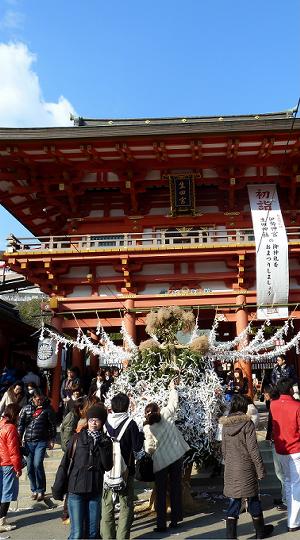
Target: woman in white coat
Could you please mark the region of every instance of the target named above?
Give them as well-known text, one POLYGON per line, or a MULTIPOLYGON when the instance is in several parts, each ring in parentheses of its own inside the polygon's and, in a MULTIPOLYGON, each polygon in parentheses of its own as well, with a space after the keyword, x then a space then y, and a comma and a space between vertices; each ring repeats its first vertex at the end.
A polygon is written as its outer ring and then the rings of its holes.
POLYGON ((4 394, 0 402, 0 416, 2 416, 6 407, 10 404, 15 403, 19 406, 20 410, 27 404, 27 400, 25 392, 23 383, 18 381, 11 385, 8 389, 4 394))
POLYGON ((171 521, 169 525, 170 528, 178 528, 178 522, 182 520, 182 491, 181 487, 182 473, 182 459, 184 455, 190 448, 175 424, 176 414, 178 406, 178 395, 174 381, 170 385, 170 392, 168 405, 160 409, 156 403, 151 403, 146 406, 145 413, 144 433, 145 437, 145 449, 153 458, 153 469, 155 476, 157 511, 157 525, 154 532, 162 532, 166 531, 166 502, 168 482, 169 480, 171 511, 171 521))

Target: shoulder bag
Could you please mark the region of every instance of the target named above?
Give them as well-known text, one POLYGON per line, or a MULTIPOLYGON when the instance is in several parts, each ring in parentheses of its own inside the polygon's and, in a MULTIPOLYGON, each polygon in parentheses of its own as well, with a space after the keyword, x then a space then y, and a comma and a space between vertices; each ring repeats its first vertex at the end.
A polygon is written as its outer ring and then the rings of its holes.
POLYGON ((136 467, 135 473, 135 477, 138 481, 145 482, 153 482, 155 477, 154 478, 153 465, 153 461, 151 455, 147 453, 144 453, 141 458, 139 458, 136 462, 135 469, 136 467))

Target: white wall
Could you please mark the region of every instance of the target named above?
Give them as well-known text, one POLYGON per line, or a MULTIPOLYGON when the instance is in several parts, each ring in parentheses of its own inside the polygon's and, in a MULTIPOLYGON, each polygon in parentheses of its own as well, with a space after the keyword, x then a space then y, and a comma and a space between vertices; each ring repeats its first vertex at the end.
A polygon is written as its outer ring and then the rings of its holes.
POLYGON ((122 296, 122 294, 118 291, 114 285, 108 285, 110 286, 102 285, 98 288, 98 295, 101 297, 107 297, 118 296, 122 296))
POLYGON ((90 286, 82 285, 77 285, 79 286, 75 286, 73 292, 70 294, 66 296, 70 297, 87 297, 91 295, 92 291, 91 287, 90 286))
POLYGON ((87 274, 89 274, 90 270, 88 266, 80 266, 78 267, 72 267, 70 268, 68 273, 63 275, 62 276, 62 277, 79 278, 86 278, 87 274))
POLYGON ((224 261, 209 261, 205 262, 198 262, 194 264, 195 272, 196 273, 203 273, 207 272, 208 274, 211 272, 229 272, 230 270, 224 261))
POLYGON ((102 266, 97 266, 96 269, 96 276, 99 277, 100 277, 119 276, 123 274, 120 272, 116 272, 113 267, 113 266, 104 265, 102 266))
POLYGON ((172 264, 145 264, 143 267, 142 271, 138 272, 137 273, 137 274, 142 275, 158 275, 169 274, 173 274, 174 270, 174 265, 172 264))
POLYGON ((147 284, 144 290, 139 293, 139 294, 143 295, 152 294, 161 294, 159 293, 163 290, 168 291, 170 287, 170 283, 150 283, 148 284, 147 284))
POLYGON ((233 288, 229 287, 226 286, 224 281, 214 281, 205 280, 201 281, 201 287, 204 291, 206 289, 210 289, 214 292, 229 291, 227 290, 231 291, 232 289, 233 288))

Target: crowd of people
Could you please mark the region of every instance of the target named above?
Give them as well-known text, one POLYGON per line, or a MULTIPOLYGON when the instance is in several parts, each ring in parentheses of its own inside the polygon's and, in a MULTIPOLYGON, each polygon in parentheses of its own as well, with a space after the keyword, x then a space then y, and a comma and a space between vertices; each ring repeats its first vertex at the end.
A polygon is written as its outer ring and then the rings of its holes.
MULTIPOLYGON (((246 394, 247 388, 247 381, 240 369, 236 368, 226 381, 225 391, 227 400, 229 404, 225 415, 220 419, 222 447, 222 451, 224 463, 224 495, 229 498, 229 505, 227 510, 226 533, 227 538, 237 538, 237 524, 243 500, 248 499, 248 510, 252 517, 257 538, 265 538, 271 535, 273 530, 273 525, 265 525, 259 495, 259 481, 265 476, 265 470, 255 434, 258 418, 254 405, 246 394)), ((269 415, 266 439, 271 443, 275 473, 281 484, 281 499, 276 501, 278 510, 287 512, 287 524, 289 533, 300 530, 300 407, 298 383, 293 366, 287 365, 285 357, 279 356, 270 375, 269 384, 265 384, 263 390, 269 415)))
POLYGON ((154 531, 161 533, 167 530, 166 502, 168 486, 170 481, 171 509, 171 520, 168 527, 176 529, 183 517, 181 491, 181 483, 183 456, 190 449, 175 424, 176 414, 179 402, 175 381, 171 381, 169 401, 166 407, 160 409, 156 403, 150 403, 146 406, 143 430, 141 432, 129 413, 130 397, 123 393, 118 393, 112 397, 109 412, 104 405, 105 397, 113 381, 120 374, 118 369, 98 370, 96 378, 92 380, 87 396, 73 397, 73 391, 78 384, 77 375, 71 367, 62 386, 62 398, 64 402, 65 413, 61 427, 62 447, 65 453, 58 470, 52 491, 55 498, 64 500, 64 510, 63 519, 70 519, 70 539, 83 538, 98 538, 99 530, 102 538, 110 539, 116 538, 120 540, 129 538, 134 516, 134 497, 135 455, 143 449, 153 457, 153 470, 157 501, 157 524, 154 531), (114 447, 119 444, 119 453, 124 467, 121 485, 119 481, 120 472, 115 471, 118 452, 114 447), (115 515, 116 496, 119 503, 119 516, 116 524, 115 515), (72 399, 74 403, 70 406, 72 399))
MULTIPOLYGON (((178 380, 171 380, 167 405, 161 409, 157 403, 148 403, 145 408, 143 429, 139 429, 137 424, 130 414, 130 397, 123 393, 112 395, 109 411, 105 405, 105 399, 114 381, 119 375, 119 368, 101 368, 90 382, 87 391, 83 389, 79 371, 70 366, 61 387, 62 419, 60 430, 61 444, 64 454, 58 469, 52 491, 54 498, 64 500, 62 519, 70 524, 69 540, 84 538, 129 539, 134 516, 134 483, 136 454, 143 451, 152 457, 153 477, 155 487, 157 516, 155 532, 161 534, 179 527, 183 517, 181 483, 184 457, 190 449, 176 425, 176 418, 179 405, 178 380), (166 510, 167 492, 170 496, 171 512, 169 522, 166 510), (119 504, 119 517, 116 523, 115 514, 116 500, 119 504)), ((42 502, 46 492, 46 480, 44 460, 47 449, 53 448, 57 434, 57 418, 45 393, 41 388, 39 375, 30 370, 21 380, 15 381, 4 391, 0 403, 1 418, 0 425, 0 532, 13 530, 15 525, 6 521, 10 502, 18 498, 18 486, 23 466, 27 467, 32 500, 42 502)), ((259 494, 259 481, 266 475, 255 432, 258 424, 258 412, 247 392, 249 383, 240 368, 235 368, 225 383, 227 402, 219 422, 224 470, 224 495, 229 499, 226 521, 226 538, 237 538, 237 524, 243 501, 247 498, 248 510, 252 517, 256 538, 266 538, 272 534, 273 525, 265 525, 259 494)), ((295 397, 295 375, 282 358, 278 358, 272 374, 272 385, 265 388, 265 394, 271 405, 266 439, 271 443, 276 473, 282 484, 282 497, 278 509, 287 511, 288 531, 300 531, 300 403, 295 397)))
MULTIPOLYGON (((63 416, 61 427, 61 444, 64 454, 58 469, 52 491, 54 498, 64 500, 63 521, 70 521, 70 539, 88 538, 116 538, 120 540, 129 538, 134 515, 134 495, 135 455, 143 449, 153 457, 153 473, 157 496, 157 532, 164 532, 167 528, 166 502, 168 483, 172 486, 171 493, 171 517, 170 528, 177 528, 182 518, 181 481, 183 456, 189 448, 175 424, 178 401, 178 394, 174 380, 170 385, 170 397, 167 406, 160 410, 156 403, 149 403, 145 410, 144 426, 141 431, 129 413, 130 397, 123 393, 118 393, 112 397, 109 412, 103 403, 113 381, 119 376, 119 369, 100 369, 90 384, 87 394, 83 391, 79 371, 72 367, 67 370, 67 378, 62 382, 61 393, 63 416), (116 498, 120 506, 117 524, 115 518, 116 498), (121 470, 115 473, 119 458, 121 470)), ((22 473, 22 467, 27 466, 32 501, 44 501, 46 490, 46 477, 44 467, 45 450, 53 448, 57 433, 57 418, 47 397, 35 381, 15 381, 4 393, 1 401, 2 417, 0 428, 0 532, 13 530, 16 526, 6 520, 10 502, 18 498, 18 480, 22 473)))

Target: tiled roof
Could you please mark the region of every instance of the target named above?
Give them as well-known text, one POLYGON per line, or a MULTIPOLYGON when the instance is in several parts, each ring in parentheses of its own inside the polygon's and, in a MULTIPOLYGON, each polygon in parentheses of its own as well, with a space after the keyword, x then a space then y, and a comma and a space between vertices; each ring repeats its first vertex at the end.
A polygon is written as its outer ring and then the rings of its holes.
POLYGON ((100 127, 111 126, 128 126, 159 125, 177 126, 185 123, 192 124, 198 124, 225 121, 223 122, 233 121, 235 122, 248 120, 269 119, 285 119, 293 117, 294 109, 280 112, 246 115, 214 116, 191 116, 152 118, 139 118, 117 119, 112 118, 102 119, 91 119, 80 117, 72 117, 75 126, 96 126, 100 127))
POLYGON ((240 116, 208 117, 194 117, 139 119, 102 119, 96 120, 80 118, 74 119, 75 127, 27 128, 0 128, 0 142, 35 140, 94 139, 110 139, 124 137, 151 136, 180 135, 205 134, 210 135, 217 134, 232 133, 277 131, 286 132, 291 129, 292 122, 294 122, 294 129, 300 129, 300 119, 295 119, 293 110, 282 112, 240 116))

